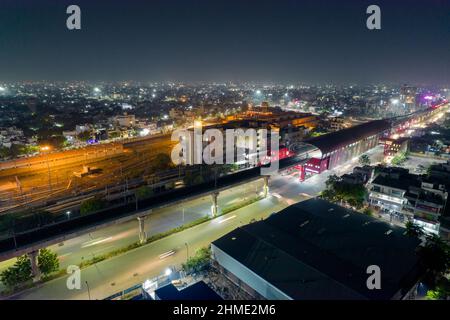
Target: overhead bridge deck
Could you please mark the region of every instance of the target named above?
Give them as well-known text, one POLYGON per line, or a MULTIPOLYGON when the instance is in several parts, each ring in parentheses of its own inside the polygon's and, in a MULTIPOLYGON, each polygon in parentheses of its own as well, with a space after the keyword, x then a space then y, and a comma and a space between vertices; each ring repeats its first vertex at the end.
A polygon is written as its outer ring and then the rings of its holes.
MULTIPOLYGON (((241 184, 251 182, 263 178, 260 167, 256 167, 218 178, 217 183, 211 181, 198 185, 174 190, 161 194, 156 197, 138 201, 138 211, 134 202, 125 205, 121 205, 84 216, 57 223, 23 233, 17 234, 15 236, 0 240, 0 261, 8 259, 50 246, 105 227, 134 219, 141 216, 150 215, 152 210, 178 204, 187 201, 234 187, 241 184)), ((299 156, 283 159, 279 163, 280 170, 286 169, 294 166, 305 160, 304 154, 299 156)))

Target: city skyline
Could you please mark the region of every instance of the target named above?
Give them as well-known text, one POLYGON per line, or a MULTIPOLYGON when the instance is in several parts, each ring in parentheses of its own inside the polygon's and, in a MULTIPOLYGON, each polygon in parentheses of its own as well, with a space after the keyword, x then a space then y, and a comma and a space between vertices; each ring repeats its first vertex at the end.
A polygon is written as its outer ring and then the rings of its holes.
POLYGON ((381 30, 367 30, 366 25, 368 1, 331 3, 322 1, 265 1, 257 3, 230 1, 153 1, 149 3, 135 1, 130 3, 77 1, 82 13, 82 30, 67 30, 66 25, 68 1, 15 2, 6 0, 0 6, 0 48, 0 81, 48 80, 122 81, 127 80, 148 81, 207 82, 243 81, 266 83, 342 84, 359 83, 403 83, 425 85, 449 85, 450 29, 446 11, 450 6, 449 1, 376 1, 381 10, 381 30))
POLYGON ((293 303, 280 305, 277 300, 371 300, 450 300, 450 283, 450 0, 256 0, 38 0, 1 0, 0 5, 0 300, 118 300, 173 301, 151 304, 151 313, 161 308, 165 315, 199 317, 259 315, 280 318, 293 303), (193 300, 201 300, 205 305, 190 305, 193 300))

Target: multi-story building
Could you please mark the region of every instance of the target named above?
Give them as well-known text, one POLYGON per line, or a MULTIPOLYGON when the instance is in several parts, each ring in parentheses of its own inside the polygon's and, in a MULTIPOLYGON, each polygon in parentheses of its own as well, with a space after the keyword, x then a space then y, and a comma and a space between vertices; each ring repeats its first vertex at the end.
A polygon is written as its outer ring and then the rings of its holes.
POLYGON ((345 121, 343 117, 335 116, 333 117, 329 117, 328 119, 329 127, 331 131, 338 131, 343 129, 347 126, 345 126, 345 121))
POLYGON ((331 300, 335 299, 362 300, 388 300, 413 299, 417 293, 418 283, 424 272, 421 266, 421 258, 416 252, 420 244, 420 239, 407 236, 401 228, 391 226, 366 215, 360 214, 320 199, 310 199, 290 206, 264 220, 241 226, 211 243, 211 249, 214 262, 222 274, 247 292, 255 299, 306 300, 331 300), (384 271, 383 275, 390 282, 378 290, 371 290, 366 286, 367 274, 367 266, 374 264, 384 271))
POLYGON ((406 152, 408 151, 409 139, 405 137, 406 138, 392 139, 388 138, 384 139, 384 155, 388 157, 391 156, 395 156, 397 153, 402 152, 406 152))
POLYGON ((131 127, 135 126, 136 122, 135 116, 133 115, 123 114, 125 115, 118 115, 111 118, 110 119, 110 123, 114 125, 114 126, 125 127, 131 127))
POLYGON ((400 100, 408 109, 413 110, 415 109, 416 104, 416 100, 417 88, 410 86, 406 86, 405 84, 400 90, 400 100))
POLYGON ((343 181, 344 182, 350 184, 360 184, 364 185, 371 179, 373 172, 373 168, 370 166, 364 166, 362 167, 356 167, 354 168, 352 173, 342 175, 341 177, 343 181))
POLYGON ((395 220, 403 222, 405 221, 405 217, 403 213, 403 207, 407 202, 405 195, 411 185, 420 186, 416 180, 414 175, 410 174, 407 169, 399 168, 385 168, 376 176, 369 186, 369 204, 378 209, 381 214, 385 214, 389 216, 390 220, 395 220))
MULTIPOLYGON (((229 157, 233 158, 233 163, 241 167, 254 166, 265 164, 275 159, 281 159, 290 156, 290 151, 280 145, 278 150, 272 150, 271 142, 273 133, 278 135, 278 143, 280 133, 279 128, 270 124, 265 121, 252 120, 242 120, 232 121, 220 124, 204 126, 198 120, 194 124, 194 128, 187 129, 180 139, 184 141, 185 148, 182 147, 180 154, 187 164, 198 164, 202 162, 202 151, 212 152, 211 159, 216 157, 216 149, 208 150, 204 149, 214 142, 212 137, 203 136, 206 130, 218 130, 221 134, 223 141, 214 147, 222 145, 223 163, 229 162, 229 157), (229 134, 234 134, 233 145, 233 149, 228 150, 227 139, 229 134), (229 132, 234 129, 234 133, 229 132)), ((204 155, 203 160, 209 156, 204 155)))
POLYGON ((369 186, 369 204, 379 210, 380 214, 388 216, 392 222, 394 220, 400 222, 412 221, 423 228, 426 232, 438 234, 440 225, 439 220, 444 213, 446 202, 448 195, 448 188, 445 184, 439 183, 427 177, 411 174, 407 169, 401 168, 385 168, 376 176, 369 186))
POLYGON ((416 224, 422 227, 426 232, 431 233, 439 234, 440 222, 440 218, 444 213, 446 202, 448 195, 447 187, 445 185, 434 182, 429 179, 426 179, 421 182, 420 188, 412 186, 405 195, 407 201, 403 208, 403 213, 410 215, 414 222, 416 224))

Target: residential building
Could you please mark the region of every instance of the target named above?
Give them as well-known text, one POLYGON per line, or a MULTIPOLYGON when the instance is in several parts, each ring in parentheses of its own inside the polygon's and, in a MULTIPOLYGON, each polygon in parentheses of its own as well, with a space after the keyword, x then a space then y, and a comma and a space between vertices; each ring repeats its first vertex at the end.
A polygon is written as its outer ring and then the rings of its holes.
POLYGON ((448 195, 448 188, 444 183, 440 183, 428 177, 410 174, 408 170, 403 168, 384 168, 369 185, 369 204, 379 210, 381 214, 388 216, 390 221, 395 220, 403 223, 407 221, 411 221, 421 226, 428 233, 439 234, 440 223, 439 221, 444 212, 448 195))
POLYGON ((384 141, 384 155, 387 156, 395 156, 397 153, 402 152, 406 152, 408 151, 409 143, 409 139, 407 138, 403 138, 395 139, 385 138, 384 141))

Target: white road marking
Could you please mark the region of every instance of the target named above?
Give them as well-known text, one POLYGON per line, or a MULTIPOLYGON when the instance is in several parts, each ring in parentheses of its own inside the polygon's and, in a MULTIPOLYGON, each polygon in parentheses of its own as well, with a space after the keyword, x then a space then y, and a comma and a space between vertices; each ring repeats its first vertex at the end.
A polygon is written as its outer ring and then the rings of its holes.
POLYGON ((176 251, 172 250, 170 251, 169 251, 165 253, 159 255, 159 259, 161 259, 161 260, 170 256, 176 253, 174 252, 176 251))
POLYGON ((107 238, 100 238, 89 241, 86 242, 82 244, 81 248, 84 248, 92 246, 108 241, 112 239, 114 237, 109 237, 107 238))
POLYGON ((221 223, 222 223, 232 219, 236 218, 236 215, 234 215, 232 216, 227 218, 220 221, 218 222, 221 223))

